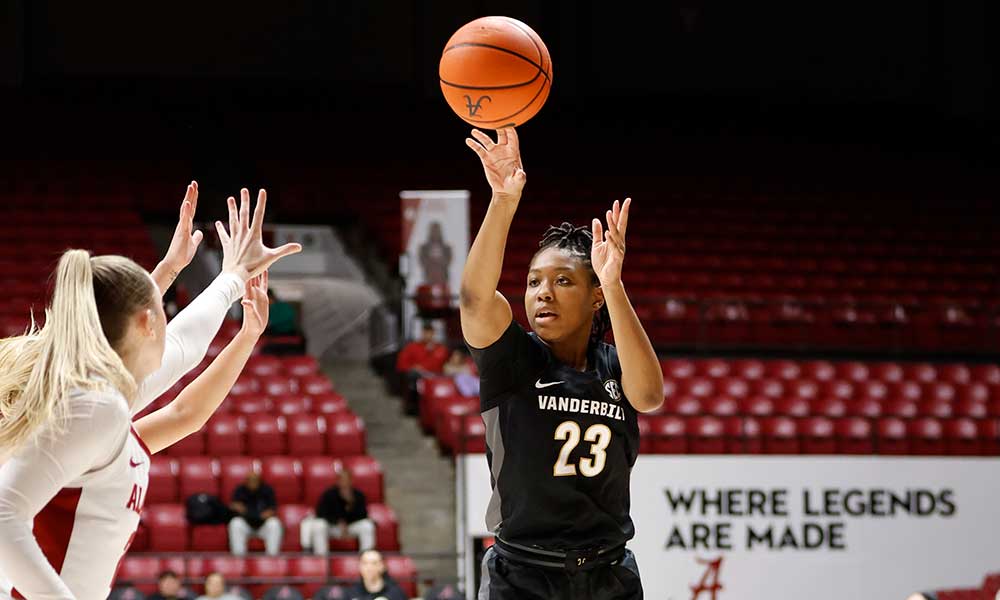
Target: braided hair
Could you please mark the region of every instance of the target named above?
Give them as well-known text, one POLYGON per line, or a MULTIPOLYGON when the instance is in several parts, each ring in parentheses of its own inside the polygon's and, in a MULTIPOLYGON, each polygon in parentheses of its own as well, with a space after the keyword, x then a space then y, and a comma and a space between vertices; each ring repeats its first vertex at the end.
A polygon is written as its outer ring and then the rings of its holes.
MULTIPOLYGON (((591 230, 587 227, 575 227, 567 221, 558 226, 549 226, 539 243, 539 249, 535 255, 548 248, 557 248, 567 250, 573 255, 579 258, 591 275, 592 284, 599 287, 600 283, 591 263, 591 253, 593 238, 591 230)), ((595 315, 593 319, 589 344, 594 345, 604 341, 607 333, 611 328, 610 316, 605 301, 595 315)))

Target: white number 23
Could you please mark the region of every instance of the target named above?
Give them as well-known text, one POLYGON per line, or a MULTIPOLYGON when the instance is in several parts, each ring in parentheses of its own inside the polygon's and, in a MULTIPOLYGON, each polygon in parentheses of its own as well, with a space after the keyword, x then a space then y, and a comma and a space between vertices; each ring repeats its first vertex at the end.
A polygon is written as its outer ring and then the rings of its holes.
MULTIPOLYGON (((582 457, 579 461, 579 472, 587 477, 594 477, 601 473, 605 466, 607 457, 606 450, 612 439, 611 429, 605 424, 594 424, 587 429, 583 436, 584 441, 592 443, 590 451, 592 457, 582 457)), ((553 468, 553 476, 577 476, 577 465, 567 464, 571 453, 579 443, 581 436, 581 427, 576 421, 564 421, 555 430, 554 440, 565 441, 561 450, 557 461, 553 468)))

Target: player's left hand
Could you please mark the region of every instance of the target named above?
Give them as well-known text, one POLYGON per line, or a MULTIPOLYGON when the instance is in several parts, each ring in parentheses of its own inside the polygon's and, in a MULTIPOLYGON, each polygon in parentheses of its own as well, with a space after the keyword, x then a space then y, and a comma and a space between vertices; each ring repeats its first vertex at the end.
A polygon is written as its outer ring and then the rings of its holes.
POLYGON ((267 293, 268 287, 268 274, 266 270, 260 275, 252 278, 246 283, 244 296, 241 301, 243 309, 243 322, 241 331, 256 338, 262 335, 266 328, 269 316, 269 301, 267 293))
POLYGON ((179 218, 169 247, 163 261, 175 274, 184 269, 192 260, 203 238, 203 233, 193 228, 193 218, 197 207, 198 195, 198 185, 196 181, 192 181, 188 186, 181 206, 179 218))
POLYGON ((600 219, 593 219, 592 225, 593 243, 591 254, 592 265, 603 288, 619 284, 621 280, 621 274, 625 252, 625 238, 631 199, 627 197, 621 206, 618 200, 614 200, 613 209, 606 212, 607 229, 604 231, 600 219))

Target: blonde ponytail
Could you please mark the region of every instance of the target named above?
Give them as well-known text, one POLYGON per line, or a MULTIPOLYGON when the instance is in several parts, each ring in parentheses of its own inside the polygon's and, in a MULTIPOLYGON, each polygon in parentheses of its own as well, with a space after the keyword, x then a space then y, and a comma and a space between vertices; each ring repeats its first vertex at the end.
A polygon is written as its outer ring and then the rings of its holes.
POLYGON ((134 310, 149 302, 152 285, 144 270, 129 259, 115 256, 91 257, 85 250, 68 250, 62 256, 57 267, 54 291, 44 326, 40 329, 33 325, 24 335, 0 340, 0 456, 9 456, 49 424, 60 429, 70 412, 70 395, 72 391, 111 387, 123 394, 131 405, 136 391, 136 383, 110 342, 102 315, 115 315, 115 344, 124 336, 124 327, 134 310), (98 307, 97 297, 104 299, 105 306, 98 307))

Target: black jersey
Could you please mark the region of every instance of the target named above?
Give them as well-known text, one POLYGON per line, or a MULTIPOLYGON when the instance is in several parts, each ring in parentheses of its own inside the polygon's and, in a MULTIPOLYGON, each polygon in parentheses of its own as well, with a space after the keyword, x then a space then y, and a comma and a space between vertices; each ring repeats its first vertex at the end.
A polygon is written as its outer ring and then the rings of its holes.
POLYGON ((580 372, 558 361, 543 342, 513 321, 498 341, 483 349, 469 348, 481 375, 481 410, 486 426, 487 457, 490 466, 493 494, 487 510, 487 526, 508 542, 554 550, 616 546, 634 537, 634 529, 630 514, 630 473, 637 456, 639 441, 637 414, 624 395, 621 386, 621 369, 615 347, 602 343, 591 348, 588 357, 588 371, 580 372))

